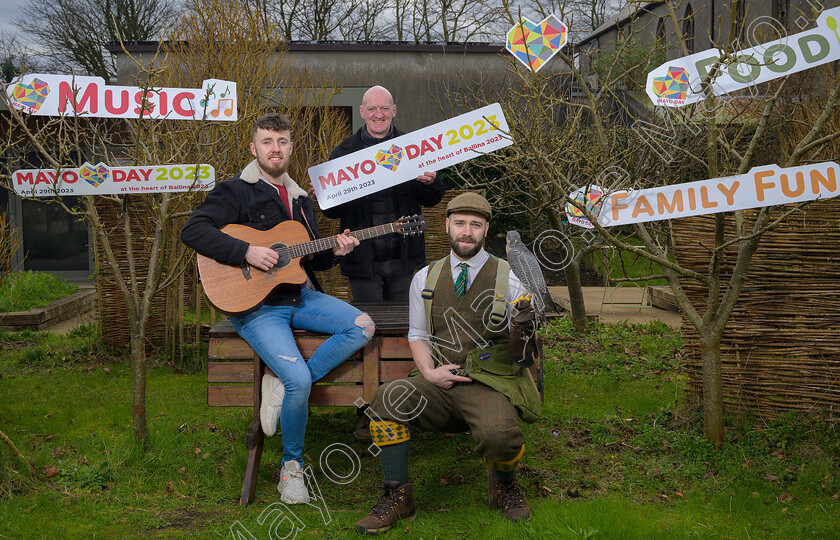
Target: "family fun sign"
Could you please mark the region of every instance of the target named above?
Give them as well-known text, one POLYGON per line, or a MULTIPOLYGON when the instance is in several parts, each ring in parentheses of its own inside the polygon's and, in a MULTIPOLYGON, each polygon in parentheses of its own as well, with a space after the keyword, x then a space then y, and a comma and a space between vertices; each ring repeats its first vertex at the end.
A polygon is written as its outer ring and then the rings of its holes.
POLYGON ((205 80, 200 89, 168 88, 144 89, 136 87, 106 85, 104 79, 96 77, 43 74, 30 74, 19 78, 6 88, 11 106, 28 114, 44 116, 79 115, 90 117, 186 120, 206 120, 237 121, 237 90, 235 82, 212 79, 205 80))
POLYGON ((727 212, 831 198, 839 194, 840 166, 834 162, 833 161, 782 169, 775 165, 755 167, 746 174, 641 190, 618 191, 602 195, 599 201, 600 210, 597 214, 598 222, 605 227, 727 212))
MULTIPOLYGON (((823 11, 818 18, 816 28, 740 51, 735 55, 735 62, 719 65, 717 77, 712 81, 711 90, 715 95, 722 95, 821 65, 840 59, 840 35, 837 30, 840 17, 840 7, 823 11)), ((646 90, 653 103, 660 106, 679 107, 700 101, 705 98, 700 85, 720 57, 718 49, 709 49, 702 52, 664 63, 648 74, 646 90)))
POLYGON ((89 195, 199 191, 211 190, 215 184, 215 169, 210 165, 173 165, 118 167, 109 167, 101 163, 94 165, 86 163, 82 167, 73 169, 62 169, 58 171, 49 169, 32 169, 15 171, 12 176, 13 187, 16 193, 24 197, 70 196, 89 195))
POLYGON ((310 168, 308 173, 321 209, 327 209, 414 179, 425 171, 435 171, 511 145, 513 140, 501 134, 509 129, 500 105, 496 103, 387 141, 379 146, 374 146, 310 168))

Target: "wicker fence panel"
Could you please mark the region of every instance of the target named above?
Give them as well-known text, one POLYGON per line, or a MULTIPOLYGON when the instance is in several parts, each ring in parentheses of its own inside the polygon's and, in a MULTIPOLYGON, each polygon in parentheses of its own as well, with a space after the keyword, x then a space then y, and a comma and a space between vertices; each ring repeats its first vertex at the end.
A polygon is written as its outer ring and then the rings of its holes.
MULTIPOLYGON (((130 343, 127 311, 112 268, 105 256, 101 246, 97 242, 96 251, 98 270, 97 287, 99 303, 99 314, 103 339, 106 344, 113 347, 123 347, 130 343)), ((127 205, 130 218, 134 263, 141 290, 145 285, 145 279, 148 274, 148 257, 150 241, 153 231, 146 217, 150 213, 141 197, 132 197, 131 204, 127 205)), ((124 235, 119 206, 114 202, 98 198, 96 205, 103 226, 110 231, 109 241, 124 275, 128 275, 127 246, 124 235)), ((160 292, 153 301, 153 313, 157 314, 149 318, 146 335, 148 347, 159 347, 164 344, 165 338, 166 295, 160 292)))
MULTIPOLYGON (((840 275, 840 201, 835 199, 815 203, 765 236, 753 257, 745 286, 724 332, 721 346, 724 401, 728 409, 770 418, 790 409, 823 415, 829 419, 840 419, 840 275)), ((714 217, 706 216, 673 221, 679 263, 699 272, 707 272, 709 257, 706 246, 712 245, 714 217)), ((687 366, 692 392, 699 396, 702 389, 702 376, 697 333, 688 321, 684 320, 683 328, 687 347, 687 366)), ((694 305, 705 306, 708 291, 702 286, 688 286, 686 290, 694 305)), ((732 268, 735 252, 734 246, 724 260, 724 271, 732 268)))

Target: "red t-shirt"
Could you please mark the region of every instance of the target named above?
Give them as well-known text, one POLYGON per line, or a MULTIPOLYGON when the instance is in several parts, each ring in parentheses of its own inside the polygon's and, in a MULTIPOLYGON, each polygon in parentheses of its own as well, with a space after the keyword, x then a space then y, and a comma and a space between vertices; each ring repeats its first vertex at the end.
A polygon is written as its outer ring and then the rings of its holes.
POLYGON ((289 215, 293 220, 291 209, 289 206, 287 189, 283 185, 279 185, 268 182, 277 189, 279 196, 287 210, 289 215))

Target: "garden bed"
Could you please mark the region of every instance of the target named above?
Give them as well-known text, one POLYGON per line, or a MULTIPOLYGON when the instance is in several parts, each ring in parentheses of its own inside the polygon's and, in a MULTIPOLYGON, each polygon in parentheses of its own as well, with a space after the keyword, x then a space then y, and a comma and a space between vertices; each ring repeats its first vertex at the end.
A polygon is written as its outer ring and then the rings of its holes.
POLYGON ((49 306, 18 312, 9 312, 4 316, 0 314, 0 330, 19 330, 25 328, 30 328, 38 330, 42 330, 73 317, 86 313, 94 308, 96 296, 96 289, 83 289, 71 295, 53 302, 49 306))

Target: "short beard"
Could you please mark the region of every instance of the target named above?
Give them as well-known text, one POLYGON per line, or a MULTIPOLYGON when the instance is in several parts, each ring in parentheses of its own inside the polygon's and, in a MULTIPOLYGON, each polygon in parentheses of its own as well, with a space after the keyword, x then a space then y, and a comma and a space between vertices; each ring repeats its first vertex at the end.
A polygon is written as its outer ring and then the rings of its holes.
POLYGON ((459 246, 456 238, 454 238, 450 235, 449 239, 451 248, 456 255, 463 260, 467 260, 471 258, 477 254, 483 247, 484 242, 484 238, 483 238, 474 244, 473 247, 463 252, 461 246, 459 246))
POLYGON ((284 159, 284 162, 280 164, 275 166, 268 162, 258 162, 258 164, 264 173, 273 177, 274 178, 278 178, 287 172, 288 166, 286 161, 284 159))

